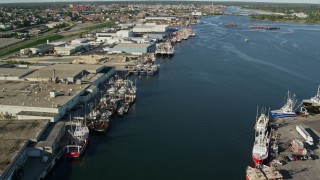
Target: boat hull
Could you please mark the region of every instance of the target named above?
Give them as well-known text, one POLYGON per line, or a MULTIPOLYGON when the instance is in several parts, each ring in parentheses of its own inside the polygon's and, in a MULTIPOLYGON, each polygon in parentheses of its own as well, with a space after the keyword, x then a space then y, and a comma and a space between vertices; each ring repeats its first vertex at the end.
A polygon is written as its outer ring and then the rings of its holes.
POLYGON ((294 117, 298 116, 294 113, 279 113, 271 112, 272 116, 275 118, 283 118, 294 117))
POLYGON ((84 140, 84 142, 80 148, 79 148, 80 150, 79 151, 65 152, 65 157, 70 158, 77 158, 81 157, 86 149, 88 144, 88 140, 84 140))
POLYGON ((255 164, 255 166, 260 165, 262 165, 264 161, 264 159, 260 159, 255 157, 256 156, 253 156, 253 160, 255 164))

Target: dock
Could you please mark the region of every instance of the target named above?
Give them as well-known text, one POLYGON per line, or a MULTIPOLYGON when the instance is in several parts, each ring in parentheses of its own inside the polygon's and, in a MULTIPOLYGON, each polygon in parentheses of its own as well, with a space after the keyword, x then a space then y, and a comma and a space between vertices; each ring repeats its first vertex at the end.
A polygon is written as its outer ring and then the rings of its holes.
POLYGON ((320 159, 318 158, 320 153, 319 145, 320 129, 320 115, 311 115, 307 116, 299 116, 291 118, 275 119, 271 126, 272 136, 272 140, 277 142, 279 150, 279 154, 273 154, 270 160, 272 165, 276 167, 279 172, 284 176, 284 179, 293 179, 297 180, 308 179, 319 179, 320 175, 320 159), (307 157, 314 155, 315 159, 307 158, 309 159, 303 160, 301 159, 289 160, 285 157, 289 154, 293 155, 295 157, 301 157, 301 154, 294 152, 293 148, 291 148, 291 143, 295 138, 303 143, 304 147, 307 151, 306 152, 307 157), (306 143, 303 137, 297 132, 296 127, 298 124, 305 128, 307 132, 311 135, 314 140, 314 145, 310 145, 306 143), (273 162, 284 162, 279 164, 273 162))

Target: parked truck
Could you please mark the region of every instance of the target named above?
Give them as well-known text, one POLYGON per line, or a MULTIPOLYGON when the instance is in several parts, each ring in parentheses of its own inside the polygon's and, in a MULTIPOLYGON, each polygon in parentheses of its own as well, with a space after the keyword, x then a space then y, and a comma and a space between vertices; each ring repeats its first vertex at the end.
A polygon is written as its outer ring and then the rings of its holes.
POLYGON ((297 124, 296 129, 299 133, 305 140, 309 145, 314 145, 313 140, 313 139, 310 135, 301 125, 298 125, 297 124))

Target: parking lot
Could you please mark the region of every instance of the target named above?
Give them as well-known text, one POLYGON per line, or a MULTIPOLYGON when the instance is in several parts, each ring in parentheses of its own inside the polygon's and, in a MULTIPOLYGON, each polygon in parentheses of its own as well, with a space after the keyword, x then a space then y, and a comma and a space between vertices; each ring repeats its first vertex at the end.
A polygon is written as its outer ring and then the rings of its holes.
POLYGON ((277 126, 274 128, 277 130, 279 139, 278 140, 279 150, 280 154, 279 154, 277 159, 279 164, 278 169, 284 177, 284 179, 293 179, 304 180, 302 179, 314 180, 319 179, 320 175, 320 161, 318 157, 320 153, 319 146, 319 136, 320 116, 318 115, 312 115, 314 116, 302 117, 298 117, 285 119, 281 119, 277 120, 277 126), (307 150, 307 155, 303 156, 293 152, 289 145, 293 139, 297 139, 303 142, 304 146, 307 150), (310 134, 314 140, 315 145, 312 146, 307 144, 301 135, 297 132, 296 127, 298 125, 302 125, 306 130, 310 134))

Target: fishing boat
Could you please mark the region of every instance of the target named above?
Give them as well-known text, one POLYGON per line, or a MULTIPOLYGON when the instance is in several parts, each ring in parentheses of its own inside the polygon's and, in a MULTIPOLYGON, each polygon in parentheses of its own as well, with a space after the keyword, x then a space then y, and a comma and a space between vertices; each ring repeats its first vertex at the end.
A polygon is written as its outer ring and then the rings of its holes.
POLYGON ((159 69, 159 65, 155 64, 152 65, 151 64, 147 70, 147 75, 150 76, 157 74, 159 69))
MULTIPOLYGON (((73 158, 77 158, 81 156, 85 150, 88 144, 89 130, 87 126, 80 121, 81 122, 77 122, 76 125, 75 129, 72 133, 70 130, 68 131, 72 137, 70 143, 66 147, 65 157, 73 158)), ((79 120, 83 120, 83 118, 76 118, 79 120)))
POLYGON ((123 103, 124 111, 123 109, 124 113, 128 113, 130 106, 130 104, 128 103, 123 103))
POLYGON ((259 108, 258 106, 257 111, 255 127, 255 140, 252 152, 253 161, 255 162, 256 166, 262 164, 265 159, 267 159, 268 155, 269 142, 267 128, 268 128, 269 118, 270 117, 266 116, 266 110, 265 108, 261 108, 259 118, 258 115, 259 108))
MULTIPOLYGON (((101 113, 103 114, 97 113, 100 115, 96 116, 91 117, 89 113, 89 116, 87 120, 86 119, 87 123, 87 127, 89 128, 90 132, 101 133, 103 133, 107 131, 109 127, 109 114, 108 116, 107 112, 101 113)), ((104 107, 104 111, 106 111, 104 107)), ((98 110, 97 112, 99 112, 98 110)), ((100 107, 101 109, 101 106, 100 107)))
POLYGON ((140 74, 140 75, 144 76, 147 75, 147 70, 145 68, 141 68, 139 72, 140 74))
POLYGON ((91 132, 100 133, 104 133, 108 130, 110 122, 108 118, 104 119, 101 118, 101 119, 93 121, 89 124, 88 125, 89 130, 93 131, 91 132))
POLYGON ((304 99, 302 102, 304 106, 309 106, 320 107, 320 86, 319 84, 317 94, 313 97, 312 97, 309 99, 304 99))
POLYGON ((259 132, 266 132, 268 127, 269 119, 268 115, 267 117, 266 114, 266 109, 264 108, 261 109, 261 112, 259 118, 258 115, 258 109, 260 108, 257 108, 257 116, 256 120, 255 129, 256 133, 259 132))
POLYGON ((107 91, 108 94, 110 95, 115 94, 116 89, 112 86, 113 87, 110 87, 107 91))
POLYGON ((296 103, 295 96, 295 94, 291 93, 288 90, 287 101, 285 105, 281 108, 280 109, 271 111, 272 116, 275 118, 280 118, 295 117, 296 115, 295 110, 294 112, 294 107, 296 103))
POLYGON ((119 116, 123 116, 124 114, 124 107, 122 105, 118 110, 117 112, 119 116))
POLYGON ((265 131, 259 131, 255 133, 258 134, 255 138, 254 146, 253 147, 252 154, 253 160, 256 166, 259 166, 263 164, 263 163, 268 157, 269 142, 268 133, 265 134, 265 131))

